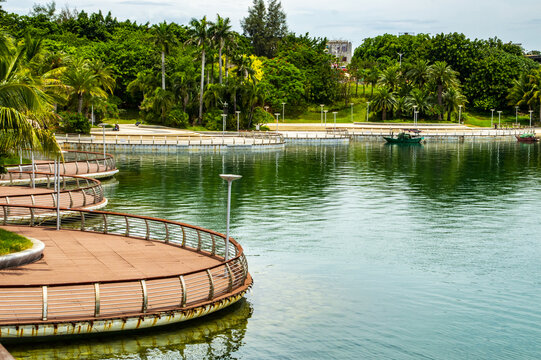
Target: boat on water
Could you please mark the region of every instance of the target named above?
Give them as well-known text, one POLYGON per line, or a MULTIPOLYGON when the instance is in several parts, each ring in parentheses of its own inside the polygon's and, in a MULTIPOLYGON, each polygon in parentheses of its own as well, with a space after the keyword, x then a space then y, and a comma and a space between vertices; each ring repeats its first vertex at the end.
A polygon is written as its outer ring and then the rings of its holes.
POLYGON ((386 141, 391 144, 418 144, 425 138, 418 134, 422 131, 415 129, 405 129, 396 136, 382 136, 386 141))
POLYGON ((534 133, 526 133, 519 135, 515 135, 518 141, 518 142, 527 143, 533 143, 538 141, 539 140, 535 135, 534 133))

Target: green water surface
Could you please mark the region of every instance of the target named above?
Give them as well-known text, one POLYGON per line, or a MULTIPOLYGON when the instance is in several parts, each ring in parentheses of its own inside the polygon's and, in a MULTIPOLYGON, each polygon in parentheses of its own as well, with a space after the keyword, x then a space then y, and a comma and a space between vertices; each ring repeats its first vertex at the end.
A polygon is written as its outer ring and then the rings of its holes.
POLYGON ((199 359, 203 358, 236 359, 518 359, 541 359, 541 154, 539 145, 487 142, 431 143, 420 146, 390 146, 377 142, 358 142, 347 145, 288 146, 282 151, 138 155, 116 154, 120 173, 105 185, 110 209, 177 220, 225 232, 226 185, 217 174, 236 173, 244 177, 233 184, 232 234, 244 247, 255 284, 245 300, 229 309, 206 318, 158 330, 131 334, 39 344, 7 345, 12 354, 21 359, 199 359))

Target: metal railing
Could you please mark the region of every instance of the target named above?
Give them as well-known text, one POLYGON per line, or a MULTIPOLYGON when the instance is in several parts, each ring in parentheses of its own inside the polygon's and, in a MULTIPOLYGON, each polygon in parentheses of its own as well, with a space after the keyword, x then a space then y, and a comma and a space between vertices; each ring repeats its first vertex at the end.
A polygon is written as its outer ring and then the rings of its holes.
MULTIPOLYGON (((58 200, 60 202, 60 206, 64 208, 77 208, 95 205, 101 203, 104 199, 104 192, 100 181, 95 179, 74 175, 59 175, 60 190, 59 195, 52 191, 39 191, 40 187, 48 189, 54 188, 54 175, 50 173, 32 172, 23 172, 11 171, 9 174, 19 179, 24 178, 32 178, 32 176, 44 179, 38 186, 38 191, 30 191, 30 193, 13 195, 0 195, 0 202, 7 204, 29 205, 48 206, 56 208, 58 200)), ((34 216, 30 211, 24 216, 34 216)), ((25 185, 30 186, 30 184, 25 185)))
MULTIPOLYGON (((108 134, 105 138, 105 145, 166 145, 189 146, 251 145, 266 145, 283 144, 284 140, 283 135, 272 132, 244 131, 238 132, 208 132, 194 136, 170 135, 114 135, 108 134)), ((57 135, 56 139, 61 142, 75 144, 91 144, 99 146, 103 144, 103 137, 91 137, 81 138, 57 135)))
MULTIPOLYGON (((422 129, 421 136, 432 138, 457 137, 514 137, 515 135, 519 135, 525 132, 534 132, 533 128, 507 128, 491 129, 481 128, 479 129, 422 129)), ((395 134, 403 130, 400 128, 375 128, 373 129, 350 129, 348 133, 352 136, 375 137, 384 136, 388 136, 395 134)))
MULTIPOLYGON (((105 154, 96 152, 74 151, 63 151, 64 161, 60 163, 60 174, 82 175, 100 172, 107 172, 116 169, 116 163, 114 157, 110 154, 105 154)), ((13 184, 17 180, 29 179, 32 175, 32 164, 19 164, 19 165, 8 167, 8 172, 4 174, 0 174, 0 181, 9 181, 9 184, 13 184)), ((48 160, 38 160, 34 165, 34 172, 47 173, 54 174, 54 161, 48 160)), ((44 177, 36 177, 36 180, 41 181, 44 177)))
MULTIPOLYGON (((192 308, 206 303, 210 303, 247 287, 248 267, 242 248, 236 241, 230 238, 229 253, 236 255, 228 261, 223 261, 225 252, 225 236, 217 232, 178 222, 148 217, 109 212, 66 209, 61 209, 72 213, 71 217, 77 220, 62 224, 62 228, 90 232, 119 235, 149 241, 158 241, 199 253, 220 260, 219 264, 199 270, 166 276, 144 277, 133 279, 113 281, 71 283, 45 283, 37 285, 0 285, 0 324, 20 324, 47 321, 65 321, 88 320, 113 317, 138 316, 166 311, 192 308)), ((0 204, 0 223, 4 225, 18 225, 22 223, 20 219, 22 214, 40 211, 51 212, 56 209, 50 207, 0 204)))

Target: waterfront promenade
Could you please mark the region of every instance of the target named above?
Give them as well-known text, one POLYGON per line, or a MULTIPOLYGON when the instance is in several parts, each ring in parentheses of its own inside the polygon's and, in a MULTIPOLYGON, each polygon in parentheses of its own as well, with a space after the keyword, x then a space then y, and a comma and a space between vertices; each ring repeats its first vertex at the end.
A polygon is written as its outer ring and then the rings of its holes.
MULTIPOLYGON (((84 177, 85 171, 99 177, 109 175, 117 169, 108 165, 84 166, 78 161, 73 161, 60 176, 61 195, 59 204, 50 185, 53 174, 33 171, 20 171, 24 165, 14 167, 6 177, 9 181, 0 186, 0 227, 42 242, 45 246, 40 260, 0 271, 0 340, 31 337, 43 337, 128 330, 163 325, 192 319, 224 308, 240 300, 252 284, 242 247, 232 239, 226 240, 224 234, 182 223, 137 215, 98 211, 86 207, 86 184, 90 182, 93 195, 98 194, 92 185, 99 186, 99 198, 105 202, 99 180, 84 177), (15 179, 37 180, 46 179, 39 186, 25 185, 11 185, 15 179), (55 223, 57 211, 66 219, 55 223), (49 198, 52 204, 39 198, 49 198), (80 175, 66 175, 75 172, 80 175)), ((39 167, 47 166, 42 162, 39 167)))

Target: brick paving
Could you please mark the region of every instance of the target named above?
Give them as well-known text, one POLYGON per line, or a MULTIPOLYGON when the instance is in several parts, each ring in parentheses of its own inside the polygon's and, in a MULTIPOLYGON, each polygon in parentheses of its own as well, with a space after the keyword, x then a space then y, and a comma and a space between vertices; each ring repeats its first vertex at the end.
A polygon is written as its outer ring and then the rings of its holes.
POLYGON ((97 282, 115 280, 125 280, 157 276, 166 276, 204 269, 221 263, 219 260, 188 250, 163 243, 98 233, 83 232, 76 230, 56 230, 47 228, 19 226, 2 226, 6 230, 13 231, 22 235, 40 240, 45 244, 44 257, 37 262, 16 268, 0 270, 0 284, 7 285, 35 285, 86 282, 97 282))

